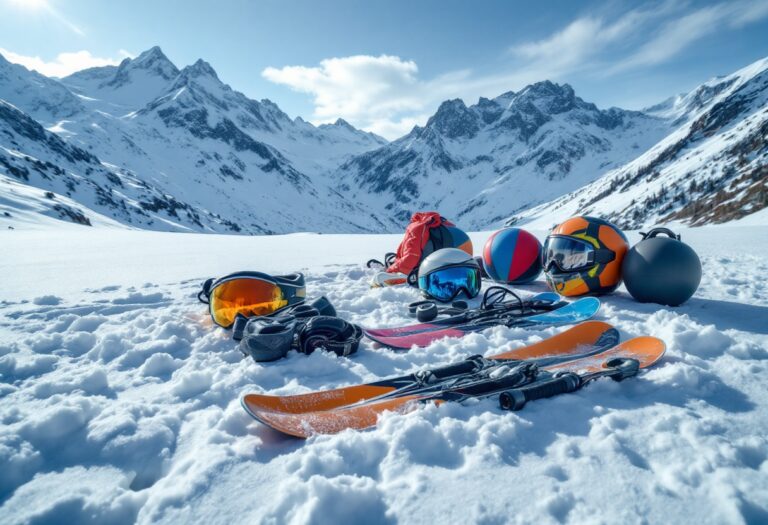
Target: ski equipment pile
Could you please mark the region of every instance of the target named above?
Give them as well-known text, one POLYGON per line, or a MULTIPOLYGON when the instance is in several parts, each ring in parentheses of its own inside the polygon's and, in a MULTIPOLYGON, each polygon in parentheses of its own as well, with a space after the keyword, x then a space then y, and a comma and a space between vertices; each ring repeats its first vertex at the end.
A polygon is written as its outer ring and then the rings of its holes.
POLYGON ((619 334, 610 324, 599 321, 588 321, 542 341, 524 347, 518 348, 486 358, 475 356, 458 363, 361 385, 348 386, 336 389, 295 395, 277 396, 258 394, 246 394, 242 401, 245 409, 250 413, 259 410, 265 410, 275 412, 298 413, 332 409, 364 401, 386 397, 413 390, 424 385, 431 385, 479 370, 483 360, 491 364, 496 361, 546 359, 568 359, 608 349, 616 345, 619 340, 619 334))
POLYGON ((495 364, 440 379, 434 384, 402 389, 390 385, 390 389, 398 390, 393 396, 381 395, 348 405, 301 412, 281 411, 254 407, 248 395, 243 400, 243 405, 253 417, 274 429, 293 436, 306 438, 314 434, 333 434, 348 429, 362 430, 375 425, 379 416, 387 411, 406 413, 426 402, 442 403, 448 401, 461 401, 471 398, 481 398, 506 393, 504 398, 511 397, 513 404, 522 404, 526 401, 573 390, 597 378, 609 375, 619 378, 627 377, 638 369, 651 366, 661 358, 665 350, 664 342, 648 336, 635 338, 604 350, 565 360, 558 360, 544 364, 533 361, 504 361, 497 358, 495 364), (563 386, 563 377, 570 377, 570 385, 563 386))

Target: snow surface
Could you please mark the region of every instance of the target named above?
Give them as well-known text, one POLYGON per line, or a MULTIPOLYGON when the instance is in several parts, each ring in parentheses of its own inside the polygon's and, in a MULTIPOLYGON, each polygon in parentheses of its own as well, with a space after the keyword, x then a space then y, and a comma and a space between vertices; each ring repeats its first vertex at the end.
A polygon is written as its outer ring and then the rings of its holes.
MULTIPOLYGON (((385 415, 376 429, 301 440, 285 437, 253 421, 240 406, 239 397, 246 392, 295 393, 358 383, 531 343, 558 332, 499 328, 404 353, 374 348, 366 342, 357 355, 343 359, 320 352, 260 365, 241 357, 226 331, 216 328, 195 296, 201 279, 241 269, 307 272, 309 297, 328 296, 344 318, 369 326, 392 326, 410 321, 403 305, 419 298, 412 288, 369 289, 363 262, 393 249, 400 236, 294 234, 264 238, 80 228, 0 231, 0 398, 0 523, 540 523, 765 523, 768 519, 768 399, 764 380, 768 367, 768 227, 744 225, 681 230, 683 236, 701 255, 705 275, 695 297, 678 309, 634 303, 624 290, 605 298, 599 318, 615 324, 626 338, 647 333, 663 338, 669 347, 662 364, 623 384, 603 380, 578 393, 529 404, 521 413, 501 413, 494 400, 428 407, 406 415, 385 415)), ((489 232, 472 234, 477 253, 489 232)), ((541 280, 521 291, 545 290, 541 280)))

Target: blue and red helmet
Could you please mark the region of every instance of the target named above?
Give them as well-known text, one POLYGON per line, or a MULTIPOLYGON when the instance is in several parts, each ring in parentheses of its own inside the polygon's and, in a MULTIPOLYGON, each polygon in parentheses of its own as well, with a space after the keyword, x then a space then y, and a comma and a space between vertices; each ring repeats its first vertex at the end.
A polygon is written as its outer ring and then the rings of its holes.
POLYGON ((542 271, 541 258, 542 245, 535 236, 521 228, 505 228, 494 233, 486 242, 483 252, 483 265, 488 276, 494 281, 512 284, 521 284, 528 283, 536 279, 542 271))

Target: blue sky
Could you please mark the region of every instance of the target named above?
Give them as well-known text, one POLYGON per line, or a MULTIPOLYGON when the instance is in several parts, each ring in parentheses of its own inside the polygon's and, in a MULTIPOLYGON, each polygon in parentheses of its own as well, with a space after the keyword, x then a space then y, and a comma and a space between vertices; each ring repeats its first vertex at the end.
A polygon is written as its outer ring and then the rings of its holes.
POLYGON ((579 96, 602 107, 615 105, 635 110, 691 88, 715 75, 728 74, 768 54, 768 0, 727 0, 704 2, 538 1, 388 1, 206 1, 0 0, 0 54, 50 75, 61 75, 86 66, 114 63, 158 44, 180 68, 202 57, 213 65, 222 80, 253 98, 270 98, 289 114, 317 122, 331 121, 340 116, 354 124, 393 138, 424 122, 442 100, 459 97, 471 105, 480 96, 492 97, 542 79, 571 83, 579 96))

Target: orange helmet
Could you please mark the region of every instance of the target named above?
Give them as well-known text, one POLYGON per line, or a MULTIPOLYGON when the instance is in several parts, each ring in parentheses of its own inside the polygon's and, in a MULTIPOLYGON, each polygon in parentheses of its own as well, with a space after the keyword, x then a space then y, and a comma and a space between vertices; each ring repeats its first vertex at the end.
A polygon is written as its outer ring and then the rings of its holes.
POLYGON ((621 282, 621 273, 622 261, 629 247, 627 238, 616 226, 609 222, 598 218, 580 216, 569 219, 553 229, 547 238, 543 248, 542 261, 547 281, 552 290, 564 296, 576 296, 588 294, 598 295, 614 291, 621 282))

